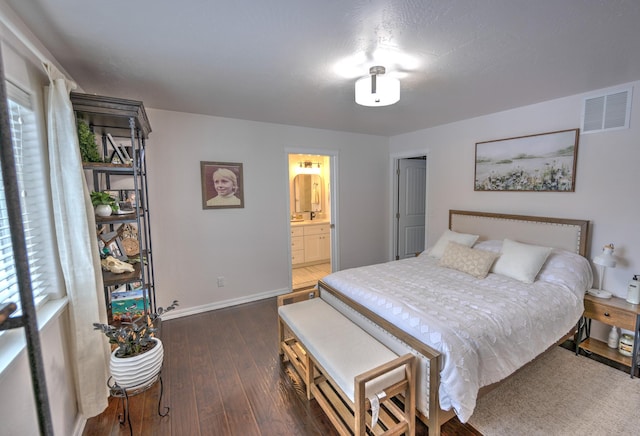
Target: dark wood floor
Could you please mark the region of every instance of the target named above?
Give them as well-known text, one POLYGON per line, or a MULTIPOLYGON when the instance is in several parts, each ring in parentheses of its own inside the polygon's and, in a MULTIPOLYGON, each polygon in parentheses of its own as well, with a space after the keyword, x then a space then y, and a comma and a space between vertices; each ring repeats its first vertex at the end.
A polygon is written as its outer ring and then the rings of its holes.
MULTIPOLYGON (((159 383, 146 392, 130 399, 131 421, 134 435, 171 435, 178 436, 221 435, 337 435, 315 400, 307 401, 299 379, 288 365, 280 363, 277 350, 276 298, 256 302, 163 322, 161 336, 165 350, 163 373, 164 391, 163 405, 171 408, 166 418, 158 416, 159 383)), ((121 435, 129 434, 128 427, 119 425, 119 401, 111 397, 107 410, 88 421, 83 432, 84 436, 121 435)), ((443 427, 442 436, 481 435, 476 430, 454 419, 443 427)), ((427 428, 418 421, 417 435, 427 435, 427 428)))

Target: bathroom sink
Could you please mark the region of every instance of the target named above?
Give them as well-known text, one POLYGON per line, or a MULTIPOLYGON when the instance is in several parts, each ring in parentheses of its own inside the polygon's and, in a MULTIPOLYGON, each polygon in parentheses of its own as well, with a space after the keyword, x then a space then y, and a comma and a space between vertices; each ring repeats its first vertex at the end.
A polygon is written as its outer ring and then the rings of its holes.
POLYGON ((293 224, 298 225, 303 224, 307 225, 314 224, 325 224, 329 223, 329 220, 324 218, 320 218, 322 219, 307 220, 303 219, 294 219, 290 220, 290 223, 293 224))

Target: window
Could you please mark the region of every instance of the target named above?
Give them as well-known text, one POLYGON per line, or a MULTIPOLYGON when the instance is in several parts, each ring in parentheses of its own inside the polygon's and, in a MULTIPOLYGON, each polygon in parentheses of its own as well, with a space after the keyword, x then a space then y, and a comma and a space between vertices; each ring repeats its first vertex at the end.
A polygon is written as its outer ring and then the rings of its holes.
MULTIPOLYGON (((20 195, 20 205, 22 214, 32 288, 36 307, 44 302, 51 291, 56 269, 54 261, 53 241, 51 229, 48 187, 48 177, 45 167, 36 115, 32 102, 32 96, 20 88, 7 81, 7 96, 15 163, 20 195)), ((11 301, 17 303, 20 311, 20 301, 9 224, 7 214, 7 210, 15 205, 7 204, 3 184, 0 188, 0 303, 11 301)))

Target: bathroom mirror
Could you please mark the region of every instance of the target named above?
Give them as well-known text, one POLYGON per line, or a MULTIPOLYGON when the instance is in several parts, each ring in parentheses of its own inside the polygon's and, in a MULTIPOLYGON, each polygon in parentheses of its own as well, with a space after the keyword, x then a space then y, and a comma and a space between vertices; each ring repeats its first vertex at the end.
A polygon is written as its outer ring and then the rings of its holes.
POLYGON ((321 211, 323 198, 322 193, 322 179, 319 175, 311 174, 300 174, 295 176, 294 181, 294 209, 296 213, 313 211, 316 212, 321 211))

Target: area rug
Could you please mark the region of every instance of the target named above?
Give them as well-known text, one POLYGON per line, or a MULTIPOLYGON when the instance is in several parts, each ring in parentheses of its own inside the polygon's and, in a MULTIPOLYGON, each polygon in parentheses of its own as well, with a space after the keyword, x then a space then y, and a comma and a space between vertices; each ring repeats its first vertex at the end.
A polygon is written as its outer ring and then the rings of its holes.
POLYGON ((479 400, 474 413, 468 422, 485 436, 542 435, 546 436, 585 435, 640 435, 640 378, 631 379, 629 374, 575 353, 560 347, 554 347, 479 400))

